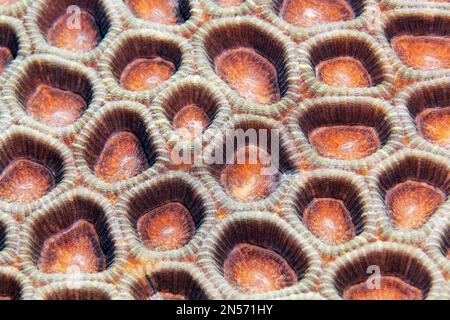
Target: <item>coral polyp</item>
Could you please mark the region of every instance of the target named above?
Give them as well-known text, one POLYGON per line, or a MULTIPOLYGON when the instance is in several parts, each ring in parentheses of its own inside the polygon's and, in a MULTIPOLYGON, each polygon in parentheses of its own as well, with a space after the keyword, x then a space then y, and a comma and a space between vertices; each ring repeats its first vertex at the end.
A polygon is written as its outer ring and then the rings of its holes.
POLYGON ((137 229, 142 241, 147 248, 152 250, 161 251, 180 248, 190 241, 195 232, 195 224, 188 209, 179 203, 169 203, 160 207, 153 209, 139 218, 137 225, 137 229))
POLYGON ((225 261, 224 266, 224 275, 225 279, 246 293, 259 293, 277 290, 290 286, 296 282, 297 277, 295 272, 281 256, 270 250, 260 247, 248 244, 239 244, 230 252, 225 261))
POLYGON ((391 41, 392 46, 404 63, 414 68, 426 70, 439 69, 450 69, 450 38, 441 36, 424 36, 402 35, 394 37, 391 41))
POLYGON ((97 177, 107 182, 115 182, 129 179, 139 174, 148 167, 148 160, 140 140, 131 132, 125 130, 115 132, 108 138, 103 148, 95 165, 95 173, 97 177))
POLYGON ((327 0, 326 1, 320 0, 284 0, 280 10, 280 14, 287 22, 296 26, 305 28, 331 22, 346 21, 354 19, 355 15, 351 6, 346 0, 333 1, 327 0))
POLYGON ((429 141, 435 144, 448 148, 450 147, 450 107, 443 107, 439 108, 428 108, 423 111, 416 117, 416 121, 418 129, 419 134, 429 141))
POLYGON ((363 282, 349 287, 344 290, 344 299, 349 300, 423 300, 423 295, 421 290, 409 284, 400 278, 393 276, 381 276, 377 284, 372 287, 372 283, 368 281, 363 282))
POLYGON ((347 242, 355 237, 355 229, 350 214, 342 201, 329 198, 319 198, 313 200, 306 209, 303 215, 303 222, 313 234, 323 241, 329 244, 338 244, 347 242))
POLYGON ((262 104, 272 104, 280 100, 280 90, 278 86, 278 78, 276 69, 271 62, 252 49, 246 48, 238 48, 225 51, 215 59, 215 63, 216 73, 230 85, 235 90, 242 96, 251 101, 262 104))
POLYGON ((266 197, 276 189, 280 179, 280 172, 271 172, 273 162, 269 153, 258 147, 259 146, 249 145, 242 147, 235 152, 233 164, 227 165, 224 169, 221 175, 221 182, 228 194, 239 201, 245 202, 258 200, 266 197))
POLYGON ((102 250, 97 232, 92 224, 84 220, 80 220, 67 229, 61 231, 46 240, 43 246, 39 260, 38 266, 40 271, 46 273, 91 273, 100 272, 106 269, 106 257, 102 250))
POLYGON ((316 68, 316 72, 319 79, 332 86, 355 87, 369 87, 372 85, 370 76, 364 66, 361 62, 351 57, 339 57, 321 62, 316 68))
POLYGON ((67 13, 59 17, 48 31, 48 40, 50 44, 69 51, 78 52, 88 52, 95 48, 101 40, 101 34, 94 16, 85 10, 81 10, 78 17, 74 17, 74 13, 67 13))
POLYGON ((31 202, 43 196, 55 187, 55 177, 49 168, 39 163, 24 158, 15 160, 5 168, 0 177, 0 198, 9 202, 31 202))
POLYGON ((178 12, 178 0, 158 1, 160 0, 125 0, 126 5, 131 9, 134 14, 140 18, 156 23, 165 24, 175 24, 179 21, 178 12))
POLYGON ((128 65, 126 67, 121 74, 120 81, 122 87, 128 90, 135 91, 142 91, 152 89, 161 85, 165 81, 170 78, 175 71, 175 65, 171 62, 159 57, 149 59, 145 58, 140 58, 133 61, 128 65))

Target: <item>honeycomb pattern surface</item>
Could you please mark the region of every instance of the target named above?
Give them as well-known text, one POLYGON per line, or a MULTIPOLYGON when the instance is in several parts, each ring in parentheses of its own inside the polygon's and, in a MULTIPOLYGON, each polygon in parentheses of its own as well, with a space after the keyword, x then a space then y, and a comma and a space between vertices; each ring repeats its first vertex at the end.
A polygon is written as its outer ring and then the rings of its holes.
POLYGON ((117 0, 0 0, 0 300, 117 300, 285 299, 290 300, 340 299, 450 299, 450 1, 443 0, 117 0))

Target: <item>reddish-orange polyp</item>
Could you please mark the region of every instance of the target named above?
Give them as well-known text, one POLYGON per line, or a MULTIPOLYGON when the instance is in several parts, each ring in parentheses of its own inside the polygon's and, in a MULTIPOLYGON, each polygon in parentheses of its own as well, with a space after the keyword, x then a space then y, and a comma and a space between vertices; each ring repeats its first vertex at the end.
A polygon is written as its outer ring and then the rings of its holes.
POLYGON ((38 265, 39 270, 44 273, 59 273, 64 274, 75 273, 95 273, 100 272, 106 269, 106 257, 102 250, 99 237, 93 224, 85 220, 79 220, 67 229, 61 231, 47 239, 44 243, 39 260, 38 265))
POLYGON ((417 229, 424 225, 428 220, 443 203, 445 200, 446 196, 442 190, 427 183, 422 181, 407 180, 396 185, 389 190, 386 196, 386 205, 391 222, 397 227, 403 229, 417 229))
POLYGON ((151 22, 169 25, 173 25, 177 24, 179 19, 178 14, 178 0, 167 0, 163 1, 159 0, 125 0, 126 4, 130 9, 137 17, 151 22))
POLYGON ((174 250, 182 247, 188 243, 192 238, 196 230, 195 223, 189 210, 183 205, 177 202, 171 202, 151 210, 138 219, 137 226, 137 230, 143 243, 148 249, 158 251, 174 250))
POLYGON ((265 248, 250 244, 238 244, 230 253, 225 260, 224 267, 224 277, 228 282, 243 292, 248 293, 260 293, 278 290, 291 286, 297 281, 297 277, 296 273, 284 258, 275 252, 265 248))
POLYGON ((228 165, 223 169, 220 180, 226 191, 230 196, 239 201, 248 202, 264 199, 272 193, 278 185, 280 178, 280 174, 272 172, 272 160, 271 155, 259 147, 252 145, 247 145, 237 150, 235 154, 234 163, 228 165))
POLYGON ((355 88, 370 87, 372 86, 372 82, 370 74, 369 74, 361 61, 349 56, 344 56, 322 61, 316 68, 316 76, 322 81, 330 86, 343 87, 351 87, 355 88))
POLYGON ((316 26, 324 23, 346 21, 354 19, 355 15, 352 8, 347 1, 343 0, 285 0, 281 7, 280 16, 289 23, 302 28, 316 26))
POLYGON ((427 108, 420 113, 416 118, 416 122, 418 131, 421 136, 432 143, 448 148, 450 148, 450 106, 445 107, 435 108, 427 108))
POLYGON ((264 104, 272 104, 278 102, 281 98, 281 94, 278 82, 278 75, 275 66, 267 59, 252 48, 238 47, 239 48, 229 49, 224 51, 219 56, 215 58, 215 69, 217 74, 243 97, 255 103, 264 104))
POLYGON ((369 156, 377 151, 381 145, 377 132, 373 127, 353 125, 338 125, 336 126, 328 126, 315 129, 310 133, 309 138, 310 142, 313 147, 321 156, 334 159, 349 160, 361 159, 369 156))
POLYGON ((303 214, 303 222, 314 235, 325 243, 333 245, 341 244, 349 241, 355 237, 355 228, 352 222, 351 216, 344 203, 340 200, 329 198, 317 198, 310 203, 303 214))
POLYGON ((143 91, 153 89, 161 85, 173 75, 176 71, 176 67, 174 63, 160 57, 155 57, 151 58, 139 58, 134 60, 129 64, 126 67, 123 71, 120 78, 120 84, 124 89, 132 91, 143 91))
POLYGON ((424 70, 441 69, 446 69, 450 68, 450 37, 425 35, 420 36, 410 35, 401 35, 395 37, 391 40, 391 44, 394 49, 402 61, 409 66, 415 68, 424 70))
POLYGON ((11 296, 5 296, 7 295, 1 296, 0 294, 0 301, 7 301, 16 300, 11 296))
POLYGON ((78 94, 47 85, 42 84, 37 87, 26 103, 26 109, 28 114, 38 121, 50 126, 63 127, 73 124, 77 120, 78 120, 87 107, 86 101, 78 94))
POLYGON ((173 121, 173 127, 180 130, 183 137, 191 139, 197 135, 202 133, 207 126, 209 122, 209 117, 203 109, 198 106, 194 104, 189 105, 184 107, 174 116, 173 121))
POLYGON ((240 5, 245 1, 243 0, 218 0, 216 1, 219 5, 220 6, 224 8, 228 8, 235 7, 240 5))
POLYGON ((10 64, 13 59, 13 55, 10 49, 6 47, 0 47, 0 74, 3 73, 4 69, 10 64))
POLYGON ((55 178, 50 169, 43 165, 28 159, 16 159, 9 164, 3 171, 0 177, 0 198, 9 202, 21 202, 26 203, 31 202, 40 198, 55 187, 55 178))
POLYGON ((19 0, 0 0, 0 5, 10 5, 15 3, 19 0))
POLYGON ((48 40, 49 44, 72 52, 77 52, 81 53, 90 51, 97 47, 102 38, 99 27, 93 15, 84 10, 80 10, 80 12, 69 12, 61 16, 56 20, 48 31, 48 40))
POLYGON ((347 287, 344 291, 344 299, 349 300, 423 300, 423 294, 421 290, 415 287, 398 277, 394 276, 380 276, 379 281, 379 287, 376 286, 376 281, 369 280, 347 287))
POLYGON ((139 174, 148 168, 148 159, 141 143, 137 136, 129 131, 124 130, 115 132, 108 138, 95 166, 95 175, 100 179, 106 182, 111 183, 129 179, 139 174))

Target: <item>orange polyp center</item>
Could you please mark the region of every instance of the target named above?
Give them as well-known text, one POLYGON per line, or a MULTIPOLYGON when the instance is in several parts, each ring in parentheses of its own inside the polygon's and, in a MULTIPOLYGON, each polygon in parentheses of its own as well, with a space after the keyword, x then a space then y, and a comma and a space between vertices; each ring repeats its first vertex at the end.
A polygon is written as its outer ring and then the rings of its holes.
POLYGON ((137 230, 144 245, 151 250, 161 251, 172 250, 180 248, 187 244, 191 240, 195 233, 196 229, 195 223, 188 209, 180 203, 172 202, 151 210, 138 219, 137 226, 137 230))
POLYGON ((372 86, 372 82, 371 77, 362 63, 353 57, 346 56, 344 57, 339 57, 323 61, 316 68, 316 76, 322 81, 331 86, 344 87, 353 87, 355 88, 368 87, 372 86))
POLYGON ((126 4, 135 15, 140 18, 147 20, 151 22, 170 25, 174 25, 180 22, 178 15, 178 0, 163 0, 165 1, 157 0, 125 0, 126 4))
POLYGON ((244 1, 245 0, 218 0, 216 1, 219 5, 220 6, 224 8, 228 8, 237 6, 241 5, 244 1))
POLYGON ((106 182, 111 183, 129 179, 139 174, 148 168, 148 159, 140 141, 131 131, 122 130, 114 133, 108 138, 95 166, 95 173, 98 178, 106 182))
POLYGON ((205 111, 197 105, 192 104, 182 108, 173 118, 173 126, 181 131, 181 135, 187 139, 192 139, 192 138, 202 134, 203 131, 207 126, 209 122, 209 118, 205 111))
POLYGON ((258 200, 265 198, 273 192, 279 183, 280 177, 279 171, 273 173, 272 160, 270 154, 256 146, 248 145, 237 150, 233 163, 226 166, 222 172, 221 177, 221 182, 228 194, 238 201, 247 202, 258 200))
POLYGON ((93 224, 85 220, 79 220, 70 227, 48 238, 44 243, 39 260, 38 265, 39 270, 44 273, 77 274, 97 273, 106 269, 106 257, 102 250, 99 237, 93 224))
POLYGON ((174 63, 159 57, 154 57, 152 58, 140 58, 136 59, 126 66, 121 75, 120 80, 120 84, 124 89, 132 91, 143 91, 153 89, 161 85, 173 75, 176 71, 176 67, 174 63))
POLYGON ((285 0, 281 7, 280 16, 290 24, 300 27, 309 27, 325 23, 351 20, 355 18, 355 15, 352 8, 347 1, 343 0, 285 0))
POLYGON ((5 168, 0 177, 0 198, 9 202, 22 202, 24 203, 31 202, 43 196, 55 187, 55 178, 50 169, 34 161, 26 159, 18 159, 13 161, 5 168))
POLYGON ((344 203, 340 200, 328 198, 319 198, 312 201, 306 209, 303 215, 303 222, 314 235, 325 243, 335 245, 344 243, 349 241, 355 237, 355 228, 352 221, 351 216, 344 203))
POLYGON ((18 0, 0 0, 0 5, 8 5, 16 3, 18 0))
POLYGON ((378 289, 370 279, 370 284, 366 281, 347 287, 344 291, 344 299, 349 300, 423 300, 423 294, 421 290, 409 284, 400 278, 393 276, 381 276, 378 289))
POLYGON ((72 92, 53 87, 46 85, 39 85, 34 91, 28 100, 26 105, 28 114, 38 121, 50 126, 63 127, 73 124, 81 115, 87 106, 86 101, 79 95, 72 92))
POLYGON ((386 205, 391 222, 397 227, 403 229, 415 229, 420 228, 443 203, 446 197, 442 190, 425 182, 406 180, 406 181, 398 184, 393 187, 387 192, 386 199, 386 205))
POLYGON ((410 67, 426 70, 437 69, 446 69, 450 68, 450 37, 442 36, 426 36, 400 35, 402 36, 397 36, 392 39, 391 44, 401 60, 410 67))
POLYGON ((3 73, 4 70, 7 66, 13 59, 13 55, 10 49, 6 47, 0 47, 0 74, 3 73))
POLYGON ((6 295, 4 296, 0 295, 0 301, 7 301, 16 300, 11 296, 6 296, 6 295))
POLYGON ((278 75, 275 66, 267 59, 251 48, 240 47, 226 50, 215 58, 215 65, 216 73, 235 90, 243 97, 253 102, 261 104, 272 104, 278 102, 281 98, 281 94, 278 82, 278 75))
POLYGON ((82 9, 80 12, 69 12, 59 17, 52 25, 48 32, 48 40, 51 45, 73 52, 79 52, 79 53, 91 51, 98 45, 102 38, 101 33, 94 16, 82 9))
POLYGON ((381 144, 376 131, 373 127, 361 126, 352 126, 340 125, 338 126, 334 126, 322 127, 315 129, 310 133, 309 138, 311 144, 320 155, 324 157, 338 159, 347 160, 362 159, 374 153, 380 148, 381 144))
POLYGON ((157 292, 150 297, 149 300, 188 300, 188 298, 184 295, 180 294, 176 294, 168 292, 157 292))
POLYGON ((420 113, 416 118, 416 122, 418 131, 420 135, 426 139, 434 144, 440 145, 447 148, 450 148, 450 106, 439 108, 427 108, 420 113))
POLYGON ((297 277, 296 273, 284 258, 273 251, 257 246, 249 244, 239 244, 228 255, 224 263, 224 276, 227 281, 245 293, 259 293, 283 289, 292 285, 297 281, 297 277))

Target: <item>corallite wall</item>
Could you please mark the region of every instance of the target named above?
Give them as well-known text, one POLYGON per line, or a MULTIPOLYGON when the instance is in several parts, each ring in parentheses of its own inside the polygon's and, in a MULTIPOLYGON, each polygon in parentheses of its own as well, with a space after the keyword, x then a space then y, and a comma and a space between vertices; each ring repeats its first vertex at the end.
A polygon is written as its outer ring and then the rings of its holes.
POLYGON ((450 1, 441 0, 0 0, 0 300, 7 299, 412 299, 450 299, 450 1))

